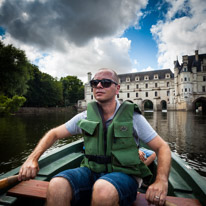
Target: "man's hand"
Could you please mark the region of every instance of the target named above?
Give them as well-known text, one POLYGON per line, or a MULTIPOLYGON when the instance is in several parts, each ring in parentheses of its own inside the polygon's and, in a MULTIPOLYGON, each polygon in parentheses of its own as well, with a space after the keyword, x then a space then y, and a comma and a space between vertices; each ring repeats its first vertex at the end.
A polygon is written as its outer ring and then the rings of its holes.
POLYGON ((146 194, 146 199, 149 203, 150 205, 150 203, 154 204, 158 206, 160 206, 164 205, 166 198, 168 190, 168 181, 166 180, 159 180, 157 179, 153 184, 148 187, 146 194))
POLYGON ((19 181, 32 179, 35 178, 39 170, 39 168, 38 161, 28 158, 22 166, 19 172, 18 179, 19 181))

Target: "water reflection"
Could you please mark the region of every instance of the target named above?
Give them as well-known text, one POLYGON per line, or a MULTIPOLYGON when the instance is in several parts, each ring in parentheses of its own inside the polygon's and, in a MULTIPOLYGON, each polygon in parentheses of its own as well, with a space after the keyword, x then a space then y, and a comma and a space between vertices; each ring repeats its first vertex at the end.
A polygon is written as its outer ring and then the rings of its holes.
MULTIPOLYGON (((28 115, 14 116, 4 117, 0 117, 0 175, 20 165, 24 162, 27 157, 33 150, 42 136, 50 129, 64 123, 74 115, 74 113, 56 113, 52 114, 28 115)), ((50 150, 54 149, 60 145, 66 144, 72 141, 72 138, 68 139, 62 140, 54 144, 54 145, 50 150)), ((74 141, 75 139, 78 137, 74 137, 74 141)))
MULTIPOLYGON (((206 154, 205 150, 206 146, 206 116, 203 116, 188 112, 158 112, 146 113, 145 111, 144 115, 149 122, 159 135, 169 143, 171 150, 177 153, 202 175, 206 176, 206 154)), ((22 164, 30 153, 31 153, 41 137, 50 129, 64 123, 76 113, 55 113, 51 114, 27 115, 4 117, 0 117, 0 175, 22 164)), ((53 150, 57 147, 62 146, 81 137, 77 136, 59 141, 48 151, 53 150)))
POLYGON ((152 113, 146 113, 144 114, 152 126, 164 140, 168 142, 172 151, 176 152, 180 157, 186 161, 195 169, 202 175, 206 176, 206 158, 205 154, 206 154, 205 150, 206 146, 206 116, 195 114, 191 112, 169 112, 165 113, 159 112, 152 113))

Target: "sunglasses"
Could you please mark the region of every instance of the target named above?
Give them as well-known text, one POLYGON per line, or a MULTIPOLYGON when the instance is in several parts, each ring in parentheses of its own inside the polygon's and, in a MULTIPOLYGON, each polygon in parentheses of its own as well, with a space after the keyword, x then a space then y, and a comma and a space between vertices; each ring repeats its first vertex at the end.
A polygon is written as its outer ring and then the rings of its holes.
POLYGON ((90 85, 92 88, 96 88, 99 83, 101 83, 101 84, 103 88, 109 88, 110 87, 112 83, 116 85, 119 85, 117 83, 112 80, 108 79, 104 79, 100 80, 92 80, 90 81, 90 85))

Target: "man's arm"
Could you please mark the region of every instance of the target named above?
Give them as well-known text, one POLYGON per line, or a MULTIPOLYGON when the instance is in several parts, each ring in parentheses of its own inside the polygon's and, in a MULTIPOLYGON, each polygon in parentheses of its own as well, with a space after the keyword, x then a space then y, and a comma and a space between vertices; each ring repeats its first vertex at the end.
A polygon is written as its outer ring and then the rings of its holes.
POLYGON ((148 143, 147 143, 150 147, 157 155, 157 159, 158 163, 157 168, 157 174, 155 182, 151 185, 149 187, 146 193, 146 198, 150 203, 154 203, 156 205, 163 205, 166 199, 166 197, 168 190, 168 179, 170 170, 171 158, 171 153, 170 149, 168 145, 161 137, 157 135, 157 136, 148 143))
POLYGON ((56 140, 61 139, 70 136, 72 136, 66 128, 64 123, 63 125, 62 125, 47 132, 39 142, 37 146, 24 163, 20 169, 18 178, 20 182, 22 180, 27 180, 36 176, 39 170, 38 160, 43 153, 49 148, 53 145, 56 140))

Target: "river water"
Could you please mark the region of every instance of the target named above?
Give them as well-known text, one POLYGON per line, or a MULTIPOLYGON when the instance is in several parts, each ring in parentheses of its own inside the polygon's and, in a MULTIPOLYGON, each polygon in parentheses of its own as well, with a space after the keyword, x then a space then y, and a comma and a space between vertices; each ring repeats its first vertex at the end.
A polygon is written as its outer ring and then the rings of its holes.
MULTIPOLYGON (((151 125, 163 139, 167 141, 172 151, 176 153, 199 173, 204 176, 206 176, 206 116, 189 112, 173 112, 145 112, 144 115, 151 125)), ((48 130, 65 122, 75 114, 67 113, 54 113, 52 114, 48 114, 28 115, 28 114, 5 117, 0 117, 0 175, 16 167, 21 165, 32 151, 40 139, 48 130)), ((47 152, 76 140, 80 138, 80 136, 72 136, 74 137, 59 141, 52 146, 47 152)))

